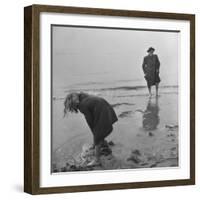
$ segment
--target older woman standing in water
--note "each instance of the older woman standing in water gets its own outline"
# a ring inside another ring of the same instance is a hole
[[[78,113],[79,111],[84,115],[88,125],[93,135],[94,146],[95,150],[95,159],[91,161],[92,162],[87,165],[95,165],[100,164],[100,147],[103,142],[104,142],[104,138],[108,136],[112,131],[113,130],[113,126],[112,125],[118,120],[114,110],[111,106],[105,99],[95,96],[84,93],[71,93],[69,94],[68,94],[64,102],[64,116],[69,112],[73,113]]]
[[[158,96],[158,89],[160,81],[159,72],[160,66],[160,62],[157,55],[155,54],[154,53],[155,49],[152,47],[151,47],[147,50],[148,54],[148,55],[144,57],[143,63],[142,65],[143,71],[145,76],[144,76],[147,82],[149,93],[150,98],[152,95],[151,90],[151,86],[155,85],[156,89],[156,96]]]

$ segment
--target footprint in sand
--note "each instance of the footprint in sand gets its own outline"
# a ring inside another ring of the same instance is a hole
[[[125,111],[120,114],[117,116],[120,118],[130,117],[133,112],[131,111]]]

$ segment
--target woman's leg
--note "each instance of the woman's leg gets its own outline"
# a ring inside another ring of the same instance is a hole
[[[152,95],[151,90],[151,86],[148,85],[149,97],[153,96]]]
[[[156,88],[156,96],[158,96],[158,93],[159,83],[157,83],[155,84]]]
[[[153,96],[152,95],[151,90],[151,86],[149,81],[148,80],[147,78],[146,82],[147,80],[147,85],[149,93],[149,97]]]

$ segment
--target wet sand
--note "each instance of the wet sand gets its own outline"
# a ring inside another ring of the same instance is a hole
[[[146,90],[137,95],[125,95],[122,93],[118,93],[112,96],[101,94],[114,108],[118,117],[118,122],[114,124],[114,129],[110,136],[105,139],[112,144],[108,146],[112,153],[101,156],[101,166],[87,167],[87,163],[93,158],[93,150],[88,150],[92,142],[92,134],[82,114],[70,114],[65,118],[63,118],[63,99],[58,99],[53,101],[53,116],[52,137],[53,141],[52,146],[52,172],[69,171],[95,170],[118,169],[152,168],[153,167],[174,167],[178,166],[178,88],[162,88],[160,91],[160,95],[157,99],[154,95],[151,99],[146,95]]]

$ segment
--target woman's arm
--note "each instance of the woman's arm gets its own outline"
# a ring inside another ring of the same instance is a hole
[[[144,57],[142,66],[144,74],[146,74],[146,59]]]

